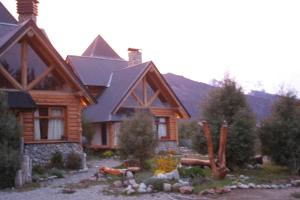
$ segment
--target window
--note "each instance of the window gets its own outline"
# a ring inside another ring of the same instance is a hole
[[[166,139],[168,137],[167,128],[167,121],[168,121],[166,117],[157,117],[155,120],[156,130],[158,134],[158,138],[161,139]]]
[[[34,117],[34,136],[35,140],[59,140],[63,139],[64,134],[65,120],[65,108],[63,107],[50,107],[42,106],[44,107],[39,107],[36,112],[35,110]]]

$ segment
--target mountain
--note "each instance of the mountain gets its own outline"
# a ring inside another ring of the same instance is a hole
[[[185,78],[185,77],[170,73],[168,73],[163,75],[167,81],[174,91],[178,97],[182,102],[191,115],[192,119],[201,119],[200,113],[201,113],[200,106],[205,100],[210,91],[216,87],[211,85],[195,81]],[[251,108],[255,114],[258,122],[270,115],[272,103],[277,99],[276,95],[270,94],[260,91],[252,91],[246,95],[247,100]]]

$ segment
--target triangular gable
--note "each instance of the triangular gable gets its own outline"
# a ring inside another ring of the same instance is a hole
[[[135,103],[139,104],[139,107],[170,107],[177,108],[179,113],[181,117],[186,118],[190,117],[188,112],[178,98],[167,82],[161,74],[156,67],[151,61],[147,68],[145,68],[144,72],[140,74],[136,81],[132,84],[114,109],[112,114],[116,114],[119,109],[127,103],[128,99],[131,99]]]
[[[6,34],[5,37],[0,39],[0,57],[6,53],[12,47],[17,44],[20,40],[25,39],[30,42],[30,46],[34,47],[34,48],[41,58],[47,58],[51,60],[55,65],[50,66],[49,68],[59,68],[60,75],[64,77],[68,82],[70,84],[74,87],[80,91],[80,95],[84,97],[87,102],[92,103],[96,101],[94,99],[84,87],[82,83],[58,53],[44,34],[36,25],[32,20],[29,20],[20,25],[14,30],[10,33]],[[1,66],[0,69],[1,71]]]

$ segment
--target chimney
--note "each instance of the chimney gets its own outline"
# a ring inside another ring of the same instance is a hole
[[[37,4],[39,3],[38,0],[16,0],[17,2],[17,12],[19,15],[18,20],[19,18],[19,22],[21,23],[29,19],[32,19],[35,23],[36,21],[36,17],[38,14],[38,6]]]
[[[142,52],[141,54],[140,49],[130,48],[128,48],[128,56],[129,60],[128,63],[128,67],[129,67],[143,63],[142,62]]]

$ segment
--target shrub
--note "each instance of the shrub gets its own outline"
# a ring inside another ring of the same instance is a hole
[[[64,163],[62,153],[58,151],[54,153],[51,158],[50,165],[51,168],[57,168],[62,169],[64,167]]]
[[[7,106],[7,100],[6,95],[1,92],[0,93],[0,150],[0,188],[2,188],[14,186],[14,182],[16,174],[16,171],[20,169],[20,141],[21,131],[20,127],[16,118],[10,111]]]
[[[195,166],[188,168],[182,167],[178,168],[178,172],[179,172],[181,178],[189,178],[193,179],[201,177],[204,177],[205,175],[203,169],[199,166]]]
[[[75,152],[71,152],[67,157],[66,167],[69,169],[77,170],[81,168],[81,158],[80,154],[79,154]]]
[[[192,148],[192,139],[200,130],[200,128],[196,121],[188,121],[186,122],[181,122],[178,124],[179,134],[179,142],[180,146],[189,147],[187,148]]]
[[[210,92],[204,104],[201,106],[204,119],[208,121],[212,134],[215,152],[217,152],[219,144],[219,140],[220,128],[225,120],[228,124],[228,137],[226,151],[227,166],[231,168],[244,166],[254,154],[255,125],[255,118],[253,113],[247,103],[246,98],[242,91],[241,87],[237,86],[236,82],[227,77],[221,82],[219,87]],[[197,134],[195,136],[193,142],[194,149],[201,153],[207,152],[207,145],[202,130]]]
[[[101,157],[108,158],[109,158],[113,156],[113,152],[109,150],[104,151],[101,155],[103,156]]]
[[[159,157],[155,159],[156,170],[154,171],[157,173],[167,173],[172,171],[176,169],[178,162],[174,157],[170,156],[159,156]]]
[[[52,168],[51,170],[50,168],[49,175],[57,176],[59,178],[64,178],[64,174],[63,170],[55,168]]]
[[[119,150],[120,154],[123,158],[138,159],[140,162],[142,167],[144,167],[145,161],[153,155],[157,144],[157,135],[153,128],[153,118],[150,114],[140,111],[136,111],[132,117],[130,117],[121,124],[119,138]]]
[[[32,169],[33,173],[36,174],[42,175],[46,173],[46,171],[47,171],[45,167],[40,165],[34,165]]]
[[[293,93],[289,92],[288,93],[280,96],[278,100],[274,102],[271,115],[268,119],[264,120],[258,130],[262,145],[262,150],[265,155],[269,155],[273,161],[277,164],[288,167],[292,172],[300,174],[300,111],[298,105],[298,101]]]
[[[82,132],[83,138],[87,141],[83,141],[83,146],[87,146],[90,145],[93,138],[94,132],[93,127],[86,119],[82,118]]]
[[[145,179],[145,184],[148,185],[152,185],[154,190],[161,191],[163,191],[163,184],[166,183],[170,183],[170,180],[166,179],[150,178],[146,180]]]

